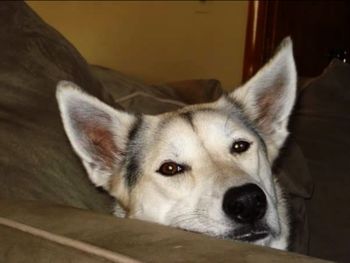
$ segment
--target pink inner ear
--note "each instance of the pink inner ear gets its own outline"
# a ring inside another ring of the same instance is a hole
[[[274,94],[266,94],[265,96],[260,98],[258,101],[259,113],[257,118],[257,122],[260,124],[270,123],[274,120],[273,119],[274,114],[276,114],[277,107],[275,107],[276,102],[277,102],[276,98]]]
[[[112,132],[105,128],[102,128],[95,124],[89,123],[90,124],[85,124],[84,131],[87,138],[90,144],[90,146],[94,152],[95,156],[98,160],[103,162],[108,168],[112,168],[113,164],[116,160],[116,157],[119,151],[114,141]]]
[[[279,119],[283,101],[283,97],[284,89],[287,85],[281,80],[277,79],[273,87],[268,88],[262,93],[257,96],[257,105],[259,109],[259,113],[257,117],[256,121],[262,130],[263,129],[267,133],[271,131],[271,124]]]

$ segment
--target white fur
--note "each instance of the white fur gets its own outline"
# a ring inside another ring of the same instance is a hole
[[[240,226],[225,215],[222,209],[223,196],[228,189],[250,183],[258,185],[265,193],[268,205],[264,220],[273,234],[254,243],[281,249],[285,249],[288,243],[289,225],[285,202],[280,187],[273,177],[271,170],[271,165],[288,134],[287,127],[288,118],[294,104],[295,96],[296,75],[291,42],[288,38],[278,53],[259,73],[243,86],[230,94],[231,98],[239,104],[243,105],[243,109],[224,97],[213,103],[188,106],[178,111],[154,116],[144,116],[138,137],[128,144],[128,137],[132,128],[136,121],[136,117],[110,107],[83,92],[70,82],[59,82],[57,96],[65,130],[74,149],[82,160],[92,182],[107,189],[119,202],[125,213],[118,208],[116,214],[131,218],[146,220],[223,238]],[[112,146],[90,142],[91,134],[86,134],[79,126],[96,127],[96,134],[102,130],[102,134],[113,134]],[[189,167],[184,173],[169,177],[161,175],[158,171],[161,165],[169,160]],[[126,184],[129,170],[127,163],[131,154],[137,157],[137,181],[131,187]],[[235,140],[244,140],[251,143],[250,149],[242,154],[231,154],[230,149]],[[101,149],[109,154],[110,149],[118,148],[120,151],[113,153],[113,165],[106,165],[105,156],[95,156]],[[183,114],[191,114],[191,120],[186,119]],[[99,125],[90,126],[90,121]]]
[[[244,103],[246,111],[251,120],[255,120],[262,109],[259,106],[257,95],[265,93],[270,94],[278,92],[282,83],[283,85],[283,91],[280,96],[274,96],[275,104],[279,107],[275,110],[270,111],[277,120],[273,123],[269,123],[268,131],[265,129],[261,129],[264,138],[268,143],[269,156],[271,161],[275,159],[288,134],[287,127],[288,120],[294,105],[296,94],[296,86],[297,76],[293,54],[293,46],[290,38],[286,38],[281,44],[279,52],[251,79],[243,86],[232,92],[230,96]],[[253,89],[255,90],[254,92],[250,91]]]
[[[74,120],[71,116],[73,112],[82,115],[81,118],[88,116],[91,120],[95,117],[97,121],[103,122],[103,120],[97,120],[97,119],[102,116],[94,115],[94,110],[98,109],[102,111],[111,118],[111,123],[104,123],[107,129],[113,130],[116,140],[119,140],[114,144],[118,144],[120,148],[124,150],[126,142],[125,138],[127,134],[129,126],[131,125],[135,118],[134,116],[124,112],[116,110],[95,98],[85,93],[77,86],[73,83],[68,81],[60,81],[57,86],[57,91],[56,95],[65,130],[75,151],[79,156],[81,158],[91,180],[96,186],[106,187],[113,172],[113,170],[96,161],[96,156],[93,156],[86,148],[86,142],[82,138],[81,131],[74,129]],[[88,111],[84,112],[77,111],[83,106],[87,107]],[[115,161],[118,162],[118,156],[115,156]]]

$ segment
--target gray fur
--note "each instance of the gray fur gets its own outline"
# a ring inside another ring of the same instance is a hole
[[[142,116],[137,116],[137,118],[134,123],[128,135],[127,146],[127,150],[125,156],[125,164],[126,170],[125,175],[126,183],[129,188],[133,188],[131,187],[136,184],[138,177],[140,173],[139,172],[140,168],[139,159],[140,158],[139,153],[141,149],[141,145],[139,145],[138,141],[141,141],[142,132],[141,128],[142,128],[143,121]]]
[[[287,249],[289,234],[289,219],[286,205],[282,190],[272,173],[272,164],[288,135],[287,125],[289,116],[294,104],[296,89],[296,74],[292,51],[291,41],[287,39],[275,57],[255,76],[243,86],[211,103],[187,106],[179,110],[154,116],[137,116],[113,109],[103,103],[79,90],[76,85],[62,81],[58,86],[57,97],[65,130],[74,149],[81,159],[91,180],[95,185],[104,187],[123,206],[125,217],[150,221],[222,238],[241,239],[244,235],[256,237],[253,243],[283,249]],[[253,184],[261,190],[266,198],[266,210],[257,223],[245,225],[229,216],[223,209],[223,199],[229,189],[238,188],[245,184]],[[250,145],[246,151],[232,154],[232,143],[242,140]],[[170,171],[182,169],[180,173],[170,174],[160,169],[165,164],[171,164]],[[256,231],[266,231],[266,236],[256,235]],[[83,103],[85,111],[75,111]],[[90,123],[94,123],[102,125],[86,125]],[[83,125],[73,125],[78,122]]]

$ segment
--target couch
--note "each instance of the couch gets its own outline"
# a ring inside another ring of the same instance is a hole
[[[137,220],[115,218],[111,215],[115,201],[101,189],[95,188],[88,179],[80,162],[74,153],[63,130],[55,97],[55,88],[58,81],[63,79],[75,82],[85,90],[113,107],[130,111],[154,114],[176,109],[184,105],[212,101],[219,97],[224,91],[217,80],[209,79],[179,81],[160,85],[149,85],[118,72],[98,66],[89,65],[68,41],[39,17],[23,2],[0,2],[0,210],[0,262],[232,262],[322,262],[322,260],[299,254],[271,249],[235,241],[219,240],[202,235]],[[338,117],[338,101],[325,108],[323,103],[338,90],[344,92],[343,82],[348,81],[349,66],[334,62],[322,76],[308,81],[299,90],[300,101],[296,108],[291,125],[292,136],[274,167],[277,175],[284,186],[290,202],[293,230],[290,249],[295,252],[317,256],[332,260],[348,260],[345,237],[349,234],[349,214],[346,209],[349,194],[345,195],[349,180],[346,176],[346,139],[339,140],[343,130],[335,126],[339,119],[346,120],[345,110]],[[339,67],[342,75],[333,91],[333,83],[326,81],[324,85],[325,94],[319,92],[319,84],[338,74]],[[338,242],[334,234],[344,237],[336,255],[329,252],[329,241]],[[347,99],[339,94],[341,101],[346,111]],[[344,121],[341,128],[346,130],[350,127]],[[337,158],[325,159],[330,155]]]

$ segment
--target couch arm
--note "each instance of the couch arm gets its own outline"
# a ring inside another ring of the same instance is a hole
[[[219,240],[202,235],[183,231],[176,229],[159,225],[136,220],[124,219],[119,219],[112,216],[74,208],[28,201],[18,201],[0,200],[0,262],[128,262],[260,262],[316,262],[325,262],[321,260],[283,251],[237,242]]]

